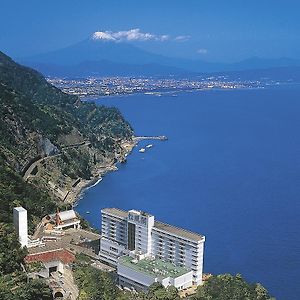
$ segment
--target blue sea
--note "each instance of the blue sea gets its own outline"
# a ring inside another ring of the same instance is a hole
[[[140,143],[129,156],[126,164],[119,164],[119,171],[108,173],[99,184],[85,192],[77,207],[78,211],[95,227],[100,228],[100,210],[105,207],[118,207],[122,209],[140,209],[153,214],[159,220],[197,232],[206,236],[204,264],[204,271],[208,273],[240,273],[250,282],[261,282],[277,299],[300,300],[300,88],[276,87],[278,88],[238,90],[214,90],[158,96],[138,94],[129,96],[100,98],[95,103],[118,107],[125,117],[134,127],[136,135],[168,135],[168,141],[153,141]],[[137,150],[149,143],[155,145],[143,154]]]

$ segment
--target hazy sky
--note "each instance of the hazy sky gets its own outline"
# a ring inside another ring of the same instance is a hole
[[[0,20],[0,49],[14,57],[25,56],[64,47],[88,38],[94,31],[117,33],[139,28],[139,33],[148,34],[153,37],[168,36],[163,38],[145,40],[142,35],[140,40],[128,41],[151,51],[171,56],[177,56],[195,58],[211,61],[236,61],[253,56],[268,57],[285,57],[300,58],[300,5],[299,1],[285,0],[219,0],[152,0],[148,1],[142,0],[136,1],[132,0],[109,0],[105,1],[95,0],[0,0],[1,15]]]

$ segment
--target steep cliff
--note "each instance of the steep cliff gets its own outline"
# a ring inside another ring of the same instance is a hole
[[[34,189],[45,192],[51,201],[62,202],[70,202],[81,187],[89,181],[109,168],[113,168],[115,162],[123,159],[132,142],[133,130],[117,109],[82,102],[76,97],[68,95],[51,85],[37,72],[29,68],[19,65],[0,51],[0,171],[4,182],[10,175],[21,181],[20,185],[29,184]],[[11,206],[6,203],[14,200],[22,201],[13,186],[15,181],[11,181],[12,187],[9,191],[16,197],[9,197],[0,191],[0,217],[10,213]],[[20,194],[24,192],[21,187]],[[39,214],[43,214],[42,210]]]

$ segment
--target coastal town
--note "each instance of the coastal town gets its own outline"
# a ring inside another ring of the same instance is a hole
[[[112,95],[122,95],[138,93],[144,93],[147,95],[161,96],[161,93],[166,93],[176,97],[176,92],[216,89],[232,89],[255,88],[263,88],[264,86],[277,84],[275,82],[268,80],[243,80],[239,79],[233,80],[224,75],[218,75],[214,76],[210,75],[206,76],[191,78],[177,78],[133,77],[103,77],[73,78],[47,78],[48,82],[49,82],[63,91],[69,94],[76,95],[82,98],[93,98]]]

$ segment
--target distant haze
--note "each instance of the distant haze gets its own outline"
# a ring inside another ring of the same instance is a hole
[[[175,57],[157,54],[142,48],[137,45],[138,42],[166,43],[167,41],[177,43],[190,38],[186,36],[155,35],[148,32],[143,32],[138,29],[116,32],[110,31],[97,31],[83,41],[61,49],[27,57],[18,58],[18,61],[24,64],[32,67],[38,70],[47,76],[69,76],[73,77],[92,76],[133,76],[138,75],[157,76],[180,75],[189,76],[204,73],[275,68],[282,67],[300,67],[300,60],[286,58],[272,59],[262,59],[257,57],[253,57],[236,63],[215,63],[207,62],[202,59],[194,59]],[[205,53],[206,49],[199,49],[198,52]]]
[[[0,37],[0,49],[15,58],[35,55],[63,48],[80,42],[96,33],[98,38],[115,41],[119,43],[129,43],[149,52],[164,56],[213,62],[231,63],[254,57],[278,59],[283,57],[296,59],[300,59],[300,30],[299,5],[297,1],[290,0],[284,1],[263,1],[259,0],[247,1],[234,0],[230,1],[218,0],[214,1],[198,0],[176,1],[165,0],[141,1],[119,1],[115,0],[105,1],[94,0],[84,1],[60,0],[44,1],[32,0],[28,1],[4,0],[1,3],[1,13],[0,24],[2,29]]]

